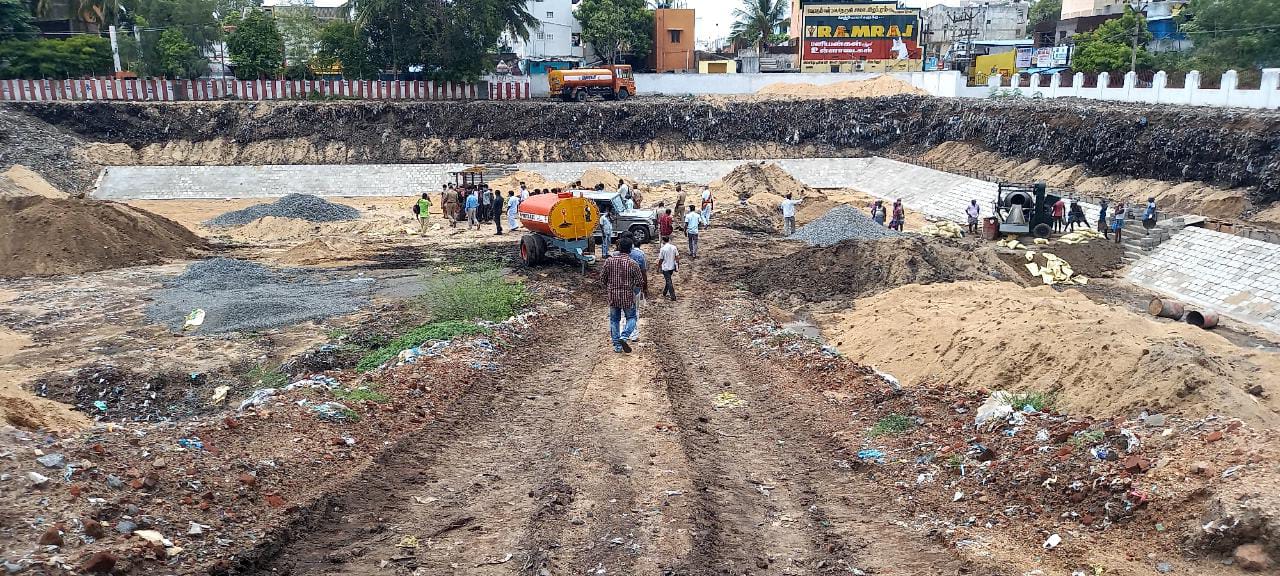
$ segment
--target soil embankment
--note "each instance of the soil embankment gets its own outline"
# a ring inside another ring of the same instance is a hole
[[[902,147],[933,146],[948,141],[972,142],[1003,156],[1081,165],[1094,174],[1179,181],[1193,179],[1229,186],[1256,186],[1258,200],[1275,199],[1280,192],[1280,114],[1101,102],[968,100],[902,95],[893,97],[834,100],[755,100],[726,105],[693,99],[651,98],[577,105],[555,102],[387,103],[383,102],[302,103],[96,104],[24,104],[20,109],[96,143],[88,149],[96,162],[122,164],[400,163],[405,162],[689,159],[850,155]]]

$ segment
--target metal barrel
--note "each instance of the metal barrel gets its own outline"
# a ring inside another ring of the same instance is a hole
[[[1155,297],[1151,299],[1148,308],[1148,312],[1154,316],[1163,317],[1178,320],[1182,318],[1184,311],[1184,306],[1181,302]]]
[[[1186,313],[1186,322],[1204,329],[1211,329],[1217,325],[1219,319],[1218,314],[1206,311],[1197,311],[1193,310]]]

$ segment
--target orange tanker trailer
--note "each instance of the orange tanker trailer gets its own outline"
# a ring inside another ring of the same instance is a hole
[[[531,233],[521,237],[519,247],[521,259],[528,266],[537,264],[547,257],[548,251],[554,249],[571,254],[584,265],[595,261],[591,238],[599,220],[599,212],[594,202],[570,191],[557,194],[543,194],[531,196],[519,204],[517,214],[522,226]]]

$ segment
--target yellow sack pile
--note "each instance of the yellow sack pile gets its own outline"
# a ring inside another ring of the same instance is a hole
[[[1058,242],[1066,244],[1083,244],[1095,239],[1104,237],[1102,233],[1091,229],[1082,229],[1064,235],[1059,238]]]
[[[1017,238],[1013,236],[1009,236],[1004,239],[997,241],[997,246],[1018,250],[1025,250],[1026,246],[1017,240]]]
[[[1088,284],[1088,278],[1084,276],[1075,274],[1069,263],[1053,254],[1046,252],[1033,252],[1029,251],[1024,254],[1028,262],[1025,266],[1032,276],[1039,276],[1045,285],[1051,285],[1065,283],[1084,285]],[[1037,254],[1044,260],[1044,264],[1039,264],[1035,261]]]
[[[928,224],[921,229],[921,233],[931,236],[947,238],[958,238],[963,236],[964,230],[959,224],[949,221],[941,221]]]

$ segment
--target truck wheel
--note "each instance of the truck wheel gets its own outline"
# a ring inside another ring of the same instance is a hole
[[[1041,223],[1035,226],[1032,231],[1034,237],[1039,238],[1047,238],[1050,236],[1052,229],[1049,224]]]
[[[620,101],[625,100],[630,96],[629,92],[626,88],[622,88],[616,92],[616,99]]]
[[[578,102],[585,102],[588,98],[588,92],[584,89],[578,89],[574,94],[574,99]]]
[[[636,243],[641,245],[648,243],[650,240],[648,229],[644,226],[638,225],[629,229]]]
[[[520,257],[523,264],[528,267],[534,266],[538,261],[536,254],[536,247],[533,240],[534,236],[530,235],[525,235],[521,240],[519,246]]]
[[[539,235],[532,235],[532,245],[534,252],[535,262],[542,262],[546,257],[548,246],[545,238]]]

